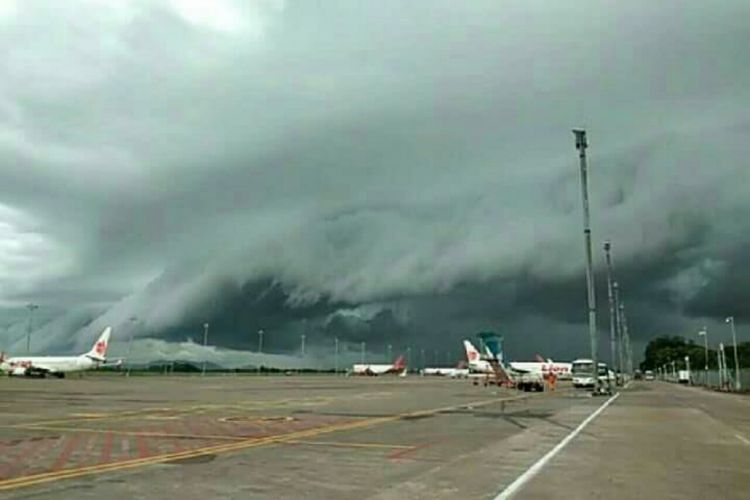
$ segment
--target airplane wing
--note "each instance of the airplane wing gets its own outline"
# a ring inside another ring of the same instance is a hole
[[[58,372],[53,366],[47,365],[43,363],[37,363],[31,364],[26,368],[29,373],[44,374],[52,374]]]

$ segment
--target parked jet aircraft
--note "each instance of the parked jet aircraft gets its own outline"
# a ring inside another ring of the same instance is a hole
[[[483,377],[486,379],[494,378],[497,384],[513,385],[518,388],[524,390],[543,390],[544,386],[544,379],[541,372],[531,372],[515,370],[512,366],[506,368],[502,358],[502,353],[495,354],[485,345],[486,354],[482,356],[472,343],[468,340],[464,340],[464,344],[470,369],[474,374],[469,377]]]
[[[571,363],[555,362],[550,359],[545,360],[545,359],[538,355],[536,356],[537,362],[520,362],[514,361],[509,363],[510,368],[515,371],[521,373],[539,373],[546,377],[550,374],[554,374],[558,379],[568,379],[572,378],[571,367]]]
[[[493,365],[489,360],[483,358],[479,350],[468,340],[464,340],[464,345],[467,357],[468,365],[470,370],[475,373],[495,374],[496,370]]]
[[[445,367],[431,368],[427,367],[421,370],[422,375],[429,376],[444,376],[452,378],[463,378],[469,376],[469,368],[457,368],[459,367],[450,368]]]
[[[0,359],[0,370],[12,376],[18,376],[23,375],[44,377],[49,374],[62,379],[66,373],[93,369],[107,364],[106,353],[111,333],[111,328],[107,326],[89,352],[76,356],[55,356],[13,357],[6,359]]]
[[[355,375],[364,375],[375,376],[387,374],[406,375],[407,368],[403,354],[397,358],[393,364],[354,364],[351,373]]]

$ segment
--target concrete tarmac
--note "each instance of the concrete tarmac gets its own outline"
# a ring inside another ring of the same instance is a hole
[[[636,382],[565,448],[533,479],[516,496],[520,499],[545,499],[555,497],[564,491],[566,497],[578,499],[750,499],[750,400],[749,396],[713,392],[702,389],[659,382]]]
[[[472,385],[469,380],[411,377],[350,378],[327,376],[295,377],[122,377],[94,375],[60,380],[0,379],[0,498],[167,498],[196,499],[217,498],[456,498],[492,498],[504,483],[510,482],[597,406],[600,401],[568,390],[535,394]]]
[[[562,386],[557,392],[534,394],[471,385],[471,381],[416,377],[349,378],[328,376],[254,377],[131,377],[90,375],[80,379],[53,380],[0,379],[0,498],[176,498],[183,500],[214,498],[311,498],[316,499],[493,498],[565,438],[605,401]],[[750,415],[747,398],[652,382],[639,382],[623,393],[516,494],[517,498],[546,498],[563,494],[570,498],[743,498],[749,489]]]

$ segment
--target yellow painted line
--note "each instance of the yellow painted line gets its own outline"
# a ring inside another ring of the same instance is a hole
[[[45,430],[54,431],[73,432],[94,433],[105,434],[110,433],[114,435],[139,436],[146,437],[158,437],[178,439],[195,439],[216,440],[237,441],[248,440],[244,437],[220,435],[186,434],[143,431],[131,431],[87,428],[81,427],[47,426],[36,426],[33,430]]]
[[[342,430],[346,430],[375,425],[387,421],[392,420],[396,417],[383,417],[381,418],[343,424],[256,439],[251,439],[233,443],[206,447],[183,452],[166,454],[112,463],[49,472],[0,481],[0,491],[30,486],[37,484],[93,474],[113,471],[183,459],[242,450],[255,447],[283,442],[293,439],[316,436],[322,434]]]
[[[108,413],[74,414],[67,418],[30,422],[25,422],[11,425],[10,427],[27,429],[42,426],[63,424],[88,420],[121,420],[152,416],[159,413],[172,413],[166,416],[189,415],[214,410],[229,410],[234,409],[246,411],[259,410],[285,406],[296,403],[304,405],[324,404],[333,400],[333,398],[319,398],[293,398],[278,400],[256,401],[248,401],[241,404],[205,404],[170,407],[158,407],[135,410]]]
[[[166,462],[214,454],[234,452],[262,446],[269,445],[307,438],[329,433],[369,427],[398,420],[404,417],[429,416],[444,411],[468,406],[477,407],[501,402],[503,399],[494,398],[490,400],[483,400],[445,407],[411,412],[391,416],[379,417],[338,424],[273,436],[245,440],[237,442],[200,448],[191,450],[117,462],[54,471],[9,479],[0,482],[0,491],[6,491],[50,482],[96,474],[123,470]]]
[[[135,411],[126,411],[117,413],[101,414],[92,414],[89,416],[83,416],[64,418],[60,419],[21,423],[10,426],[16,428],[25,428],[32,429],[41,426],[64,424],[76,422],[98,420],[118,420],[144,417],[156,413],[170,411],[163,408],[149,409]]]
[[[317,441],[292,440],[284,442],[289,444],[314,445],[337,447],[356,448],[388,449],[413,449],[415,446],[405,445],[397,445],[378,443],[367,443],[345,442]]]
[[[255,425],[260,424],[284,422],[288,422],[296,420],[296,419],[290,416],[278,416],[262,417],[260,416],[251,418],[241,415],[236,416],[222,417],[217,420],[224,423],[239,424],[253,424]]]

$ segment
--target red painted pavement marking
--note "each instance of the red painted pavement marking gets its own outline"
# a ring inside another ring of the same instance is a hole
[[[214,424],[218,431],[217,435],[223,435],[231,437],[237,436],[237,432],[238,430],[236,425],[231,422],[225,421],[218,421]]]
[[[11,477],[12,466],[15,460],[16,453],[12,452],[21,449],[23,444],[19,442],[15,444],[5,443],[2,452],[2,457],[4,461],[0,463],[0,479],[3,479]]]
[[[114,435],[110,432],[105,434],[101,452],[100,463],[106,463],[111,461],[111,455],[114,437]]]
[[[48,438],[32,439],[27,438],[23,444],[19,446],[19,451],[10,462],[10,469],[9,473],[11,477],[24,473],[29,473],[33,471],[41,468],[35,465],[36,462],[41,462],[42,458],[36,456],[35,452],[41,448],[46,446],[46,451],[53,452],[63,440],[59,437],[49,439]],[[36,458],[30,464],[28,460],[32,456]]]
[[[187,431],[187,434],[191,436],[197,436],[198,434],[194,425],[194,419],[192,418],[187,418],[183,423],[183,424]]]
[[[138,450],[139,458],[143,458],[147,457],[150,453],[147,442],[145,437],[141,435],[136,435],[136,443]]]
[[[62,469],[67,463],[79,440],[80,440],[81,436],[80,434],[75,434],[71,436],[67,436],[67,440],[66,445],[63,450],[54,463],[51,469],[55,471]]]
[[[185,421],[181,421],[174,424],[171,428],[176,432],[174,433],[181,434],[187,436],[189,436],[191,433]],[[192,440],[186,440],[187,443],[192,443]]]
[[[11,477],[12,464],[15,462],[15,457],[19,453],[13,453],[19,451],[27,443],[19,440],[15,440],[13,441],[6,441],[0,442],[0,479]]]
[[[432,445],[434,443],[428,442],[418,444],[408,448],[397,450],[389,454],[388,457],[390,459],[399,459],[403,458],[407,455],[422,449],[424,449]]]
[[[93,445],[97,438],[97,436],[89,434],[81,434],[81,441],[77,447],[77,456],[75,460],[71,460],[77,467],[80,466],[85,465],[92,455],[91,451]]]
[[[181,452],[183,448],[181,445],[180,438],[174,437],[169,439],[172,445],[173,452]],[[171,424],[165,424],[163,432],[166,434],[179,434],[179,431],[177,430],[175,425]]]
[[[125,455],[128,459],[130,456],[130,442],[129,438],[123,438],[121,441],[120,454],[119,452],[118,456]]]
[[[0,463],[0,480],[6,479],[10,477],[10,465],[6,463]]]

